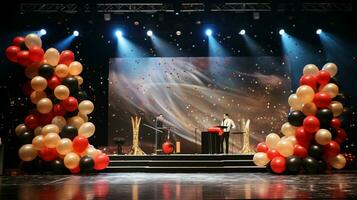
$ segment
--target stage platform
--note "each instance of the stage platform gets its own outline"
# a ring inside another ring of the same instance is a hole
[[[105,172],[170,172],[172,173],[203,172],[265,172],[266,171],[265,167],[254,166],[256,165],[252,162],[253,154],[216,154],[212,155],[204,154],[179,154],[163,155],[147,155],[143,156],[129,155],[110,155],[110,163]]]

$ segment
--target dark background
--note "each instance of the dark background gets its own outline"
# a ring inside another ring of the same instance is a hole
[[[352,6],[352,12],[303,12],[299,10],[299,1],[294,1],[288,11],[282,12],[274,10],[270,12],[260,12],[260,19],[255,21],[252,17],[252,12],[210,12],[184,13],[180,14],[160,12],[149,14],[145,13],[111,14],[111,21],[104,21],[103,13],[95,12],[94,4],[88,3],[92,12],[85,12],[81,10],[74,14],[60,12],[48,13],[21,12],[19,3],[12,2],[1,5],[0,30],[1,41],[0,48],[4,52],[5,48],[10,44],[13,37],[46,28],[48,34],[42,37],[44,48],[48,48],[69,35],[76,29],[80,32],[80,36],[76,38],[68,48],[76,53],[76,59],[83,63],[84,69],[82,75],[84,79],[83,89],[88,93],[90,99],[94,101],[96,107],[94,112],[91,116],[91,120],[96,126],[97,131],[90,142],[97,146],[107,145],[108,74],[109,58],[117,56],[117,46],[114,30],[121,27],[128,38],[141,46],[144,52],[143,56],[157,56],[150,41],[146,39],[146,30],[150,28],[159,36],[174,45],[179,44],[176,54],[170,56],[208,56],[207,42],[203,41],[205,37],[204,32],[205,27],[212,27],[216,35],[215,36],[232,56],[285,56],[282,47],[281,39],[277,31],[281,28],[293,36],[309,44],[309,49],[291,63],[292,71],[292,88],[296,89],[304,64],[311,63],[321,66],[328,61],[336,62],[339,67],[338,77],[341,83],[343,92],[349,96],[352,105],[356,105],[357,93],[356,89],[357,83],[357,51],[355,9],[355,2]],[[7,163],[10,167],[16,163],[11,155],[17,155],[18,144],[14,139],[14,129],[18,123],[22,123],[31,105],[30,101],[23,94],[21,88],[26,79],[23,74],[23,69],[8,62],[5,58],[4,53],[0,54],[0,92],[1,96],[0,131],[2,141],[8,144],[7,153]],[[315,32],[316,28],[321,28],[325,31],[331,33],[339,39],[336,43],[339,47],[334,52],[325,52],[321,43]],[[243,27],[259,46],[259,51],[252,52],[238,33]],[[176,36],[175,34],[176,30],[181,30],[182,36]],[[80,6],[89,1],[75,1]],[[166,3],[171,3],[180,1],[160,1]],[[275,2],[275,7],[280,1]],[[140,25],[135,25],[136,20]],[[329,53],[329,58],[325,55]],[[60,1],[64,3],[69,1]]]

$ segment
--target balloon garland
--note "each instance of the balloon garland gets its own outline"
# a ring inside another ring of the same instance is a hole
[[[343,127],[343,117],[344,107],[343,102],[339,102],[339,87],[336,81],[337,67],[334,63],[326,63],[320,71],[317,66],[310,64],[306,65],[303,70],[303,75],[300,80],[300,85],[297,89],[295,94],[291,94],[287,100],[291,108],[288,117],[288,122],[284,123],[281,128],[282,137],[274,133],[267,134],[265,141],[258,144],[256,148],[257,152],[253,158],[254,163],[259,166],[265,166],[274,173],[279,174],[286,173],[290,174],[305,173],[322,173],[329,168],[342,169],[346,164],[346,158],[340,152],[340,144],[347,139],[347,134]]]
[[[42,47],[42,42],[39,36],[35,34],[29,34],[25,37],[15,37],[12,42],[12,45],[6,49],[6,56],[10,61],[18,64],[24,67],[25,74],[30,80],[24,87],[25,94],[29,96],[31,101],[35,105],[35,109],[24,119],[24,123],[20,124],[16,127],[15,132],[23,145],[21,147],[18,152],[20,159],[25,162],[29,162],[39,157],[41,160],[51,162],[55,173],[58,166],[63,165],[73,173],[86,172],[105,169],[109,163],[109,157],[88,143],[88,138],[94,134],[95,130],[94,124],[88,121],[88,115],[92,113],[94,109],[94,104],[89,100],[87,100],[87,94],[80,87],[83,82],[83,78],[80,75],[83,70],[82,64],[75,60],[74,52],[67,50],[60,52],[54,48],[50,48],[44,51]]]

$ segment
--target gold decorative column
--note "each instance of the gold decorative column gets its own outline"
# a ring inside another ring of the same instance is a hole
[[[255,153],[255,151],[251,149],[250,148],[250,140],[249,136],[250,132],[250,120],[245,121],[245,119],[242,119],[242,126],[241,126],[243,129],[243,146],[241,151],[239,152],[242,153]]]
[[[131,119],[133,130],[133,145],[129,153],[127,154],[132,155],[146,155],[146,153],[140,148],[139,143],[139,130],[141,119],[141,118],[136,116],[133,118],[132,116]]]

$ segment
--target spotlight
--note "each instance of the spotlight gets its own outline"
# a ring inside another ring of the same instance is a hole
[[[78,35],[79,37],[79,33],[76,29],[74,32],[73,30],[73,35],[77,37]]]
[[[115,30],[115,35],[118,37],[122,37],[123,35],[122,31],[118,30],[116,32]]]
[[[41,29],[40,32],[41,37],[42,35],[46,35],[47,31],[45,29]]]
[[[245,35],[246,31],[243,29],[241,30],[240,30],[239,34],[241,35]]]
[[[284,29],[280,29],[279,32],[280,36],[281,35],[285,34],[285,30]]]
[[[212,31],[211,29],[207,29],[205,32],[205,33],[207,36],[211,36],[213,32]]]
[[[153,31],[149,30],[147,32],[147,36],[151,37],[153,35]]]
[[[316,32],[316,34],[320,35],[322,33],[322,29],[317,29]]]

